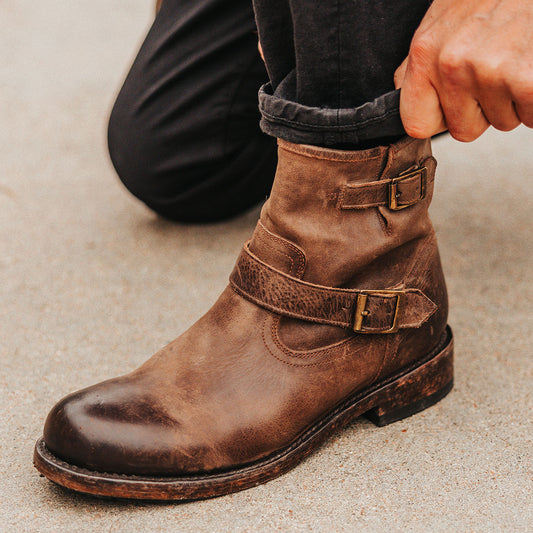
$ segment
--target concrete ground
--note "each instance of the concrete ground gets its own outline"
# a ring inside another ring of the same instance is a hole
[[[213,500],[183,504],[154,504],[104,501],[68,492],[39,477],[32,466],[32,450],[50,406],[66,393],[134,368],[153,352],[182,331],[209,307],[225,284],[241,243],[252,231],[258,211],[227,223],[203,227],[174,225],[160,220],[126,193],[115,177],[105,149],[105,123],[114,95],[152,14],[151,0],[61,0],[42,2],[1,2],[0,35],[0,257],[0,531],[401,531],[533,531],[532,435],[533,245],[531,226],[533,207],[533,132],[521,128],[510,134],[489,133],[476,143],[463,145],[446,138],[434,143],[439,165],[437,190],[432,212],[440,240],[451,300],[451,321],[456,337],[456,388],[443,402],[419,415],[380,429],[363,420],[353,423],[292,472],[261,487]]]

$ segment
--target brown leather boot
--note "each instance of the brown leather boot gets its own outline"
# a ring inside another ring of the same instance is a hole
[[[427,211],[433,191],[435,164],[428,141],[405,139],[394,145],[357,152],[339,151],[279,142],[279,166],[270,199],[264,207],[253,237],[244,247],[226,289],[210,311],[191,328],[132,373],[71,394],[56,405],[47,418],[43,438],[36,445],[34,461],[38,470],[55,482],[78,491],[105,496],[150,499],[194,499],[221,495],[266,482],[295,466],[333,432],[362,414],[380,426],[404,418],[437,402],[452,389],[452,336],[447,324],[447,296],[435,236]]]

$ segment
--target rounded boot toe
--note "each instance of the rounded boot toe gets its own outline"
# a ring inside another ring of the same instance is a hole
[[[180,424],[165,413],[150,396],[132,394],[132,384],[126,378],[117,378],[71,394],[63,399],[54,406],[47,418],[44,429],[44,439],[47,449],[61,460],[73,465],[95,471],[122,474],[154,475],[187,473],[193,467],[189,453],[180,453]]]

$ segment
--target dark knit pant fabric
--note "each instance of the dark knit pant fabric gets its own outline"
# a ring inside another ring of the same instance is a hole
[[[121,180],[131,192],[163,217],[182,222],[211,222],[232,217],[261,202],[269,194],[276,167],[276,136],[292,142],[320,145],[358,147],[403,134],[398,108],[398,91],[394,91],[393,73],[407,54],[412,36],[429,5],[429,0],[322,0],[318,2],[299,0],[254,0],[255,18],[250,0],[165,0],[134,62],[114,105],[109,122],[108,137],[111,158]],[[258,31],[265,56],[266,70],[257,50]]]

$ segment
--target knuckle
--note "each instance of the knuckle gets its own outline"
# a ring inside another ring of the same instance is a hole
[[[501,88],[505,79],[505,68],[496,56],[487,56],[480,60],[473,63],[473,67],[477,78],[482,86],[495,87]]]
[[[416,67],[427,64],[434,53],[434,45],[431,36],[426,33],[419,33],[421,32],[415,34],[412,40],[409,53],[409,57],[411,65],[416,68]]]
[[[448,83],[458,83],[464,80],[468,63],[464,49],[458,46],[450,46],[443,49],[440,53],[438,59],[438,68],[441,75]]]

